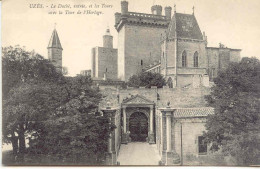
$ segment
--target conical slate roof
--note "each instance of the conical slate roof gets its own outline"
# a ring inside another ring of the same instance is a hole
[[[175,13],[169,25],[167,32],[167,37],[170,39],[176,37],[176,33],[177,31],[177,37],[180,38],[195,39],[199,40],[203,40],[203,37],[200,29],[196,19],[194,15],[189,14]],[[176,28],[176,32],[175,31]]]
[[[63,49],[60,42],[57,31],[56,30],[55,28],[52,34],[51,38],[49,42],[48,48],[54,48]]]

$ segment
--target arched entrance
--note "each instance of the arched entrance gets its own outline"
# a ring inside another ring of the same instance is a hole
[[[130,136],[132,141],[144,142],[147,140],[148,134],[148,119],[144,113],[140,112],[134,112],[130,117],[129,122],[129,126]]]

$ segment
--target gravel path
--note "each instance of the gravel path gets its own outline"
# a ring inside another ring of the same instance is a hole
[[[158,163],[160,159],[159,153],[156,148],[156,144],[152,144],[141,142],[133,142],[135,143],[122,144],[120,150],[118,158],[118,160],[116,160],[120,162],[120,165],[158,165]]]

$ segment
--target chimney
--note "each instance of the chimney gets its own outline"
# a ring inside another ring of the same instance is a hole
[[[170,6],[166,6],[165,9],[165,13],[166,19],[170,20],[171,19],[171,15],[172,9]]]
[[[151,7],[151,10],[152,14],[157,15],[162,15],[162,6],[159,5],[155,5]]]
[[[122,15],[126,15],[128,12],[128,1],[121,1],[121,11]]]

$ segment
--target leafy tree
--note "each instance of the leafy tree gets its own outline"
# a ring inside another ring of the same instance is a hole
[[[107,150],[107,141],[109,137],[109,133],[114,129],[114,126],[110,126],[109,120],[104,117],[97,117],[95,114],[97,110],[98,103],[102,97],[97,90],[91,87],[92,82],[89,76],[80,76],[82,75],[72,78],[67,78],[66,82],[61,88],[66,88],[68,101],[53,112],[48,120],[44,123],[46,132],[43,136],[38,135],[40,141],[37,146],[42,145],[46,148],[44,153],[48,154],[58,162],[70,164],[100,164]]]
[[[54,67],[50,62],[34,52],[28,52],[18,46],[14,47],[10,47],[2,48],[2,56],[3,88],[3,138],[4,142],[11,142],[13,147],[13,151],[14,157],[19,153],[23,159],[23,155],[25,151],[25,136],[32,128],[30,127],[35,126],[35,121],[43,120],[39,117],[40,113],[44,112],[51,107],[51,103],[49,101],[46,105],[41,104],[42,100],[45,95],[41,95],[41,91],[45,90],[49,83],[59,82],[63,77],[61,74],[57,73]]]
[[[158,88],[162,88],[166,83],[166,82],[164,78],[161,74],[157,73],[147,72],[143,72],[137,75],[134,75],[130,77],[128,82],[128,86],[133,87],[143,87],[150,88],[152,86],[157,86]]]
[[[101,95],[98,90],[92,87],[92,79],[88,76],[64,77],[61,72],[57,72],[55,68],[50,62],[34,52],[28,52],[18,46],[3,48],[3,56],[2,60],[3,66],[3,141],[6,143],[12,142],[14,156],[18,155],[23,162],[24,154],[30,154],[37,158],[40,154],[46,156],[52,156],[51,160],[59,162],[67,162],[67,164],[82,162],[97,164],[102,160],[107,149],[107,141],[109,134],[113,128],[106,117],[97,117],[96,114],[98,104],[101,98]],[[29,139],[29,149],[26,149],[25,143],[25,139]]]
[[[237,63],[231,63],[227,69],[220,72],[217,78],[214,79],[215,84],[212,88],[212,92],[206,98],[210,106],[215,107],[215,114],[210,116],[209,117],[206,124],[207,131],[205,135],[208,141],[212,143],[211,149],[215,151],[221,148],[226,155],[230,155],[234,157],[239,165],[246,165],[259,164],[260,148],[260,142],[259,135],[260,127],[259,100],[260,92],[259,94],[260,74],[260,63],[258,59],[254,58],[243,58],[241,62]]]
[[[5,99],[10,89],[17,85],[21,84],[19,83],[30,82],[49,81],[53,82],[57,81],[62,77],[60,73],[56,72],[56,70],[54,66],[47,60],[42,57],[42,56],[38,54],[33,51],[29,52],[19,46],[14,46],[16,47],[8,46],[10,47],[6,47],[2,48],[2,70],[3,78],[2,76],[3,84],[3,98]]]

